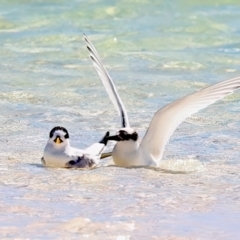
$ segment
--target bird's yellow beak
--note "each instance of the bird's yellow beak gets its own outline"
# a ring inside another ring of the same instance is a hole
[[[57,143],[55,144],[60,144],[62,142],[60,138],[58,137],[57,137],[55,142]]]

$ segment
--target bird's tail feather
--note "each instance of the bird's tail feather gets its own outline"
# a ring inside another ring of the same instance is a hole
[[[100,159],[102,159],[112,156],[112,152],[105,152],[107,153],[102,153]]]

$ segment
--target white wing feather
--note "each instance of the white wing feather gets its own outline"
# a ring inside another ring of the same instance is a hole
[[[127,112],[118,93],[114,84],[110,76],[107,71],[103,65],[99,55],[95,48],[85,34],[84,36],[84,40],[85,40],[87,44],[87,48],[90,53],[90,57],[92,61],[93,65],[97,72],[110,98],[116,109],[121,117],[121,121],[122,127],[130,127]]]
[[[95,143],[93,144],[84,150],[86,151],[86,152],[92,155],[100,155],[104,149],[105,148],[105,144],[99,143]]]
[[[240,77],[224,81],[203,89],[199,91],[185,97],[179,99],[167,105],[156,112],[144,137],[141,143],[141,147],[147,152],[151,154],[152,156],[157,162],[161,160],[165,147],[171,136],[175,130],[185,119],[191,115],[223,98],[228,95],[233,93],[235,90],[240,88]]]
[[[78,159],[76,158],[81,157],[85,154],[89,154],[89,152],[83,149],[79,149],[72,147],[70,147],[70,146],[65,149],[65,154],[73,160]]]

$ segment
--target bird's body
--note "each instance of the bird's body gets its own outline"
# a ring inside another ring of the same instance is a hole
[[[70,144],[68,131],[62,127],[56,127],[51,130],[50,134],[49,139],[45,147],[43,156],[41,160],[44,165],[54,167],[63,167],[71,168],[69,167],[78,168],[92,168],[98,164],[101,156],[101,154],[104,149],[107,142],[106,138],[109,134],[107,133],[104,137],[99,143],[95,143],[88,148],[83,150],[71,147]]]
[[[142,148],[139,148],[139,143],[138,139],[134,138],[132,139],[128,139],[124,141],[118,141],[116,145],[114,146],[113,150],[112,155],[114,162],[117,166],[125,167],[126,166],[140,166],[151,165],[156,166],[156,164],[146,152],[144,152]],[[127,138],[129,138],[127,136],[122,134],[122,133],[126,132],[130,135],[136,133],[133,129],[129,128],[121,128],[119,131],[122,139]],[[109,139],[110,141],[112,137],[110,135]],[[129,165],[129,162],[131,162],[131,165]],[[131,161],[128,160],[131,159]]]
[[[99,160],[99,156],[92,155],[89,153],[85,151],[68,146],[65,149],[61,150],[56,150],[54,147],[47,145],[44,151],[43,161],[44,160],[46,165],[48,166],[57,167],[66,167],[70,166],[69,163],[70,162],[77,167],[82,167],[80,168],[88,167],[92,167],[97,164],[98,164]]]
[[[139,147],[139,143],[133,142],[134,141],[128,142],[119,142],[115,145],[113,150],[112,155],[114,162],[117,166],[123,167],[136,166],[157,166],[157,163],[153,160],[149,154],[145,152],[140,148]]]
[[[228,95],[233,93],[236,90],[240,88],[240,77],[220,82],[172,102],[157,111],[154,116],[145,135],[140,143],[138,143],[138,135],[136,131],[130,127],[126,110],[111,78],[107,71],[103,65],[99,56],[95,48],[88,38],[85,35],[85,40],[87,43],[87,48],[90,53],[90,57],[97,72],[110,98],[121,117],[122,127],[117,133],[117,135],[108,137],[108,140],[113,140],[117,141],[112,153],[114,163],[119,166],[123,167],[138,166],[159,166],[159,163],[162,158],[165,147],[171,136],[179,125],[188,117],[202,109],[203,109]]]

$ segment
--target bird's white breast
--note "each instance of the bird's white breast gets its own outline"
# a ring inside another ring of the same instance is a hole
[[[112,155],[114,163],[118,166],[124,167],[137,166],[157,166],[157,164],[150,154],[140,147],[138,143],[130,140],[131,141],[126,141],[118,142],[114,147]]]
[[[66,163],[70,161],[72,159],[63,152],[65,151],[62,151],[56,150],[47,145],[44,151],[44,155],[43,155],[46,166],[57,167],[65,167]]]

